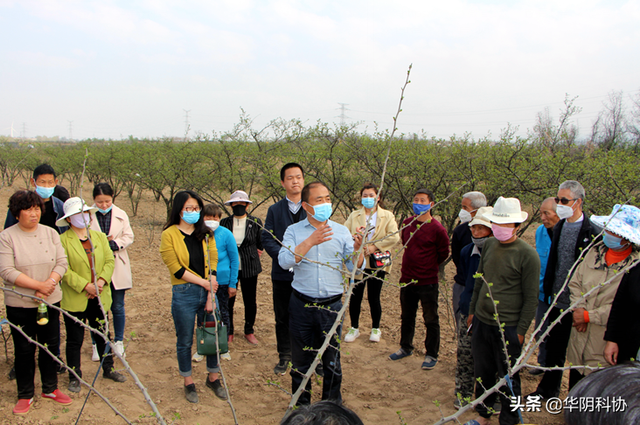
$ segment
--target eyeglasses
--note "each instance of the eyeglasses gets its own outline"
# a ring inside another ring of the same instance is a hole
[[[569,203],[570,202],[575,201],[579,198],[574,198],[570,199],[566,198],[561,198],[555,197],[554,199],[556,203],[557,204],[568,205]]]
[[[200,208],[199,206],[197,207],[184,207],[184,210],[187,212],[200,212]]]

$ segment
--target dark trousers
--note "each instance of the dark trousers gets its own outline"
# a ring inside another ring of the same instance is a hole
[[[254,327],[257,311],[256,295],[257,289],[257,280],[258,276],[257,275],[253,277],[240,278],[238,284],[238,290],[242,290],[243,301],[245,309],[245,315],[244,334],[246,335],[254,333]],[[229,314],[228,335],[234,335],[234,330],[233,320],[234,312],[234,308],[236,297],[235,296],[229,298],[228,306]]]
[[[273,306],[275,318],[275,326],[277,345],[277,349],[280,360],[291,361],[291,345],[289,329],[289,302],[292,294],[291,281],[277,280],[272,280],[273,296]]]
[[[229,292],[228,294],[229,285],[219,285],[216,294],[216,305],[219,310],[223,325],[224,324],[229,326],[230,321],[229,306],[228,308],[229,300]]]
[[[419,301],[422,307],[423,317],[427,332],[425,342],[426,354],[431,356],[437,359],[440,345],[440,329],[438,311],[438,284],[422,285],[416,285],[410,284],[400,289],[401,315],[401,347],[406,351],[414,351],[413,340],[415,332],[415,321]]]
[[[45,325],[38,325],[36,321],[38,308],[25,308],[6,306],[7,320],[19,327],[32,339],[47,347],[53,354],[58,351],[60,327],[59,322],[59,311],[52,308],[48,309],[49,322]],[[11,328],[11,332],[14,344],[15,364],[16,379],[18,392],[18,399],[31,399],[34,395],[35,357],[36,345],[30,342],[17,329]],[[58,364],[45,350],[39,347],[38,358],[38,368],[40,372],[43,393],[50,394],[58,388],[57,372]],[[56,306],[61,305],[57,302]]]
[[[65,315],[64,319],[67,336],[66,352],[67,366],[75,371],[82,378],[81,365],[81,350],[85,332],[85,328],[70,318]],[[75,317],[83,322],[88,322],[89,326],[104,332],[102,322],[104,318],[97,299],[89,299],[85,311],[79,312],[74,312],[68,311],[67,313]],[[102,357],[105,352],[106,344],[104,338],[92,331],[92,335],[96,343],[98,354]],[[103,369],[105,372],[113,370],[114,362],[111,353],[103,359]],[[69,379],[71,380],[76,379],[70,372]],[[106,336],[110,337],[108,332]]]
[[[507,374],[507,362],[501,337],[499,327],[485,324],[474,316],[472,332],[472,351],[474,366],[474,377],[481,382],[476,384],[475,394],[477,398],[481,397],[487,389],[493,387],[497,381],[496,377],[501,378]],[[511,402],[509,396],[521,397],[521,386],[519,374],[517,373],[511,376],[513,391],[506,385],[500,388],[501,411],[498,422],[502,425],[510,425],[519,423],[518,411],[512,411],[510,406]],[[504,326],[504,335],[507,342],[507,351],[512,367],[522,350],[517,333],[517,326]],[[490,418],[492,414],[485,406],[494,406],[496,399],[497,393],[493,393],[484,400],[484,404],[477,405],[476,410],[481,417]]]
[[[375,271],[375,270],[366,269],[364,274],[369,274],[373,276],[357,282],[353,290],[349,307],[349,312],[351,321],[351,325],[354,329],[359,327],[359,318],[361,310],[361,304],[363,299],[365,284],[367,287],[368,299],[372,320],[372,328],[376,329],[380,327],[380,324],[382,311],[380,299],[383,283],[386,273],[382,270]]]
[[[341,300],[319,307],[310,306],[305,308],[305,303],[292,294],[290,298],[289,310],[290,318],[289,328],[291,337],[292,359],[292,368],[290,374],[292,378],[292,393],[295,393],[302,383],[303,378],[317,355],[318,341],[323,340],[335,321],[342,304]],[[322,396],[322,400],[332,400],[338,403],[342,403],[341,390],[342,373],[340,361],[339,343],[337,336],[341,335],[341,324],[322,356],[322,361],[324,372]],[[309,405],[311,398],[311,380],[308,380],[305,390],[298,399],[297,405]]]
[[[546,340],[546,353],[545,366],[549,367],[560,366],[564,366],[566,358],[566,354],[572,327],[572,315],[569,311],[561,320],[561,321],[552,328]],[[563,372],[564,371],[559,370],[555,371],[546,371],[543,376],[537,388],[540,393],[545,397],[549,398],[559,396]],[[549,314],[549,323],[551,323],[559,317],[561,313],[560,309],[553,307]]]

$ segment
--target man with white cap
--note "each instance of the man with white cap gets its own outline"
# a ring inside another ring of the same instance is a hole
[[[474,376],[483,383],[476,386],[476,398],[481,397],[486,388],[491,388],[496,383],[496,376],[503,377],[508,372],[507,361],[513,364],[520,354],[525,335],[535,314],[539,292],[538,279],[540,268],[540,261],[535,250],[517,236],[517,230],[529,215],[522,211],[518,199],[499,197],[492,212],[484,216],[492,222],[493,238],[488,239],[484,246],[477,272],[483,275],[475,281],[474,291],[469,310],[469,318],[467,324],[472,327],[472,351],[474,362]],[[500,398],[502,405],[500,416],[500,424],[515,424],[519,422],[519,412],[511,408],[509,396],[521,396],[520,375],[516,373],[510,377],[511,383],[510,388],[506,385],[500,389]],[[492,413],[486,406],[493,406],[496,394],[487,397],[484,404],[477,405],[476,410],[480,416],[470,423],[484,425],[489,424]],[[508,358],[505,354],[502,333],[507,344]]]

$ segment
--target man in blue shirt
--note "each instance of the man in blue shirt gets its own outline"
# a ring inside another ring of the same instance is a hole
[[[343,275],[343,265],[349,270],[353,270],[352,255],[361,247],[362,239],[361,234],[351,235],[347,227],[329,220],[332,212],[331,200],[328,188],[322,182],[313,182],[304,187],[301,194],[302,206],[307,213],[307,218],[288,227],[283,238],[283,245],[278,256],[279,265],[284,269],[293,269],[292,293],[289,304],[292,365],[292,394],[297,391],[317,354],[316,350],[311,350],[307,347],[318,348],[316,342],[324,339],[336,320],[336,312],[342,308],[341,300],[348,275]],[[340,390],[342,378],[338,337],[342,333],[339,325],[336,332],[332,337],[331,343],[322,355],[324,373],[322,399],[341,403],[342,399]],[[300,395],[296,405],[310,404],[311,381],[306,384],[306,391]],[[363,257],[359,256],[358,267],[362,265]]]

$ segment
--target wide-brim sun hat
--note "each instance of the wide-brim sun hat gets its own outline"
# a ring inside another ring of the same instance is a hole
[[[494,205],[492,212],[483,216],[493,223],[504,224],[514,223],[518,224],[526,221],[528,217],[528,213],[521,210],[520,201],[516,198],[505,198],[500,196]]]
[[[253,203],[245,192],[241,190],[238,190],[231,194],[231,195],[229,200],[225,202],[225,205],[229,205],[234,202],[245,202],[251,204]]]
[[[611,214],[607,216],[592,216],[591,221],[598,226],[602,227],[618,236],[628,240],[635,245],[640,245],[640,208],[633,206],[616,204],[613,208]]]
[[[468,225],[470,227],[474,225],[483,225],[491,229],[491,221],[485,217],[493,211],[493,207],[489,206],[487,207],[482,207],[477,210],[475,215]]]
[[[69,223],[65,219],[71,216],[83,212],[95,213],[99,209],[95,207],[91,207],[79,197],[70,197],[64,204],[63,208],[64,216],[56,221],[56,226],[61,227],[68,227]]]

